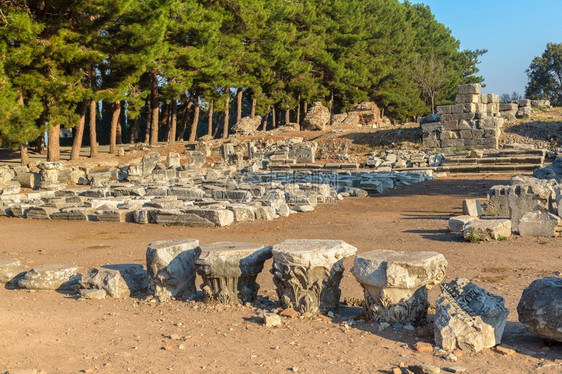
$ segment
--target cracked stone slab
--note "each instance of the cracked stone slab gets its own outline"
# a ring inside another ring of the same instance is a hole
[[[18,283],[19,287],[27,289],[44,290],[75,290],[81,277],[78,273],[79,268],[77,266],[64,264],[47,264],[36,266],[29,271],[28,271]]]

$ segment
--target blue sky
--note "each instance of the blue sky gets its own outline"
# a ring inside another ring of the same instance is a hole
[[[509,93],[516,91],[523,94],[527,81],[526,70],[535,56],[541,55],[549,42],[562,43],[562,0],[536,0],[532,1],[520,0],[472,0],[468,1],[458,0],[411,0],[412,3],[421,3],[429,5],[437,20],[448,27],[456,39],[460,40],[462,49],[487,49],[488,53],[481,58],[480,73],[485,79],[483,93]]]

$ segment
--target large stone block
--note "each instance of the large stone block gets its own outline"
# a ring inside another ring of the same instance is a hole
[[[256,281],[257,276],[263,269],[264,261],[272,257],[272,247],[254,243],[228,242],[219,242],[201,246],[201,255],[196,263],[196,270],[203,280],[202,290],[204,291],[206,300],[214,300],[224,304],[241,304],[256,301],[259,285]]]
[[[319,102],[315,102],[309,110],[304,119],[303,124],[303,130],[320,131],[326,129],[330,122],[330,110],[322,105],[323,104]]]
[[[434,325],[435,342],[444,349],[450,351],[457,349],[469,352],[477,352],[500,344],[509,312],[505,305],[504,298],[493,294],[465,279],[458,278],[449,283],[441,284],[442,292],[436,303],[436,311]]]
[[[24,275],[26,268],[18,259],[14,258],[10,258],[8,259],[0,259],[0,283],[9,283],[15,280],[17,281],[20,277]]]
[[[173,297],[178,298],[188,297],[196,293],[195,276],[196,278],[195,264],[201,253],[198,240],[192,239],[178,239],[180,240],[157,241],[149,244],[146,255],[147,268],[149,280],[149,289],[159,301],[164,301]]]
[[[424,324],[429,304],[427,297],[427,289],[441,282],[445,275],[447,263],[443,255],[435,252],[402,252],[387,250],[375,250],[357,255],[351,271],[364,290],[366,314],[371,321],[378,322],[413,324]]]
[[[475,199],[467,199],[463,200],[462,205],[463,215],[466,215],[474,217],[479,217],[483,215],[482,210],[482,208],[479,200]]]
[[[19,287],[27,289],[46,290],[75,290],[81,277],[78,273],[78,267],[76,266],[61,264],[48,264],[34,267],[21,278],[18,283]]]
[[[114,265],[109,265],[91,268],[82,278],[79,283],[79,292],[86,290],[104,290],[109,297],[116,298],[124,298],[128,297],[132,294],[139,292],[147,292],[148,284],[147,272],[143,269],[142,265],[136,264],[118,264]]]
[[[480,220],[469,222],[465,227],[463,235],[465,240],[470,241],[490,241],[505,238],[509,238],[511,235],[511,221],[507,219],[494,219],[492,220]]]
[[[556,216],[547,212],[528,212],[520,219],[518,227],[519,233],[522,236],[533,236],[556,237],[562,236],[562,218]]]
[[[525,290],[524,290],[517,308],[520,322],[530,331],[545,338],[556,340],[562,342],[562,278],[550,277],[534,280]]]
[[[478,218],[474,216],[464,215],[460,215],[462,216],[451,217],[448,222],[449,231],[455,233],[463,233],[465,228],[468,223],[477,220]]]
[[[510,186],[507,192],[507,197],[510,215],[511,219],[517,222],[528,212],[548,212],[549,210],[552,191],[544,186],[537,184],[517,184],[519,185]]]
[[[272,272],[280,302],[284,308],[292,308],[301,313],[312,313],[334,311],[338,310],[341,292],[339,288],[344,268],[343,263],[344,259],[356,253],[356,248],[340,240],[310,240],[288,239],[283,242],[274,246],[272,251],[274,260]]]
[[[240,135],[250,136],[254,134],[262,123],[262,116],[248,116],[243,118],[233,126],[233,130],[235,134]]]
[[[477,95],[481,93],[481,85],[479,84],[469,84],[465,85],[460,85],[458,88],[458,93],[461,94],[477,94]]]

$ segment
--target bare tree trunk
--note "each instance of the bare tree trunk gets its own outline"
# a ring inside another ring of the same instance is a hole
[[[213,125],[214,99],[211,99],[210,103],[209,103],[208,122],[208,135],[213,136]]]
[[[434,114],[435,113],[434,98],[435,95],[433,93],[431,96],[431,104],[432,114]]]
[[[43,155],[45,146],[44,139],[44,134],[42,133],[35,141],[35,152]]]
[[[239,88],[237,92],[237,108],[236,123],[238,123],[242,118],[242,109],[243,93],[242,88]]]
[[[83,136],[84,130],[86,113],[88,104],[86,100],[84,100],[81,107],[80,112],[80,117],[78,126],[74,137],[73,142],[71,153],[70,160],[75,160],[79,159],[81,147],[82,147]]]
[[[27,144],[21,144],[20,147],[21,165],[21,166],[25,166],[29,165],[29,159],[28,148]]]
[[[170,105],[165,103],[162,103],[162,111],[160,124],[159,126],[165,130],[164,137],[163,137],[166,142],[170,141],[169,140],[169,119]]]
[[[276,124],[276,114],[275,107],[273,107],[272,110],[272,128],[276,128],[277,127]]]
[[[290,109],[287,107],[285,111],[285,126],[289,125],[290,121]]]
[[[48,132],[48,148],[47,161],[60,161],[60,144],[59,140],[60,132],[60,125],[52,125]]]
[[[219,125],[221,122],[222,118],[224,115],[224,113],[218,113],[217,118],[216,126],[214,127],[212,136],[214,139],[217,135],[219,127]]]
[[[97,133],[96,128],[96,111],[97,103],[95,100],[91,100],[90,103],[89,119],[90,147],[90,158],[97,157],[98,155]]]
[[[191,142],[195,141],[197,133],[200,111],[199,98],[197,97],[196,96],[195,101],[194,115],[190,133],[189,140]]]
[[[155,146],[158,144],[159,116],[159,107],[158,84],[158,78],[156,72],[152,72],[151,82],[152,108],[151,107],[152,113],[151,133],[150,140],[150,145]]]
[[[147,99],[147,116],[146,129],[145,134],[144,143],[148,144],[150,140],[150,136],[152,119],[152,107],[151,103],[152,99],[150,97],[148,98]]]
[[[117,134],[117,130],[121,109],[121,105],[119,100],[112,103],[112,113],[110,133],[110,143],[109,154],[116,154],[117,152],[116,142]]]
[[[186,107],[184,111],[184,115],[182,121],[181,130],[178,135],[178,138],[183,141],[185,138],[185,132],[186,132],[189,119],[189,112],[192,106],[193,106],[193,103],[190,99],[189,102],[187,102]],[[186,99],[187,100],[187,96]]]
[[[225,108],[224,123],[222,137],[224,139],[228,138],[229,122],[229,102],[230,98],[227,94],[227,96],[225,100]]]
[[[298,95],[297,104],[296,122],[296,123],[300,125],[301,123],[301,95]]]
[[[265,116],[263,120],[262,128],[262,132],[263,130],[264,132],[267,130],[267,126],[268,118],[270,113],[268,112]],[[268,110],[269,112],[269,107]]]
[[[253,117],[255,116],[257,103],[257,99],[253,98],[252,101],[251,116]]]
[[[334,95],[332,91],[330,98],[329,106],[330,114],[330,120],[329,124],[331,124],[332,123],[332,119],[334,110]]]
[[[304,103],[304,105],[303,112],[304,115],[305,117],[308,112],[308,104],[305,100]],[[303,118],[304,120],[304,117]]]
[[[137,115],[134,119],[131,127],[130,138],[130,144],[135,144],[136,141],[138,136],[139,128],[140,115]]]
[[[170,130],[169,140],[169,144],[175,144],[176,140],[177,122],[177,101],[174,99],[171,104],[171,110],[170,108],[171,113]]]

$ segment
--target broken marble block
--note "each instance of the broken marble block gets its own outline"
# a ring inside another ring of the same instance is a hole
[[[48,264],[46,265],[40,265],[33,268],[29,271],[19,280],[18,285],[19,287],[27,289],[44,290],[75,290],[81,277],[78,273],[78,267],[76,266],[63,264]]]
[[[8,259],[0,259],[0,283],[9,283],[20,278],[25,272],[26,268],[18,259],[14,258],[10,258]]]
[[[219,242],[201,246],[201,255],[196,263],[196,270],[203,280],[202,288],[205,294],[206,300],[218,301],[223,304],[242,304],[256,300],[259,285],[256,281],[256,277],[263,269],[265,261],[272,257],[272,248],[263,244],[232,242]]]
[[[136,264],[118,264],[114,265],[109,265],[91,268],[82,278],[79,283],[79,291],[82,295],[83,290],[89,290],[93,289],[105,291],[107,295],[113,298],[124,298],[128,297],[132,294],[139,292],[145,292],[148,287],[148,283],[147,272],[143,269],[142,265]]]
[[[466,215],[474,217],[479,217],[483,215],[482,208],[479,200],[475,199],[464,199],[462,205],[463,215]]]
[[[489,292],[466,279],[458,278],[449,283],[440,285],[442,292],[436,303],[436,311],[434,325],[435,342],[445,350],[450,351],[457,349],[469,352],[476,352],[500,344],[509,312],[505,305],[504,298]]]
[[[562,342],[562,278],[552,277],[547,277],[533,281],[524,291],[517,307],[520,322],[530,331],[545,338],[556,340]]]
[[[562,219],[559,217],[547,212],[542,213],[538,212],[528,212],[520,219],[518,227],[520,236],[533,236],[556,237],[562,236]]]
[[[273,257],[273,281],[276,286],[278,296],[283,308],[292,308],[301,313],[315,313],[320,312],[325,313],[338,310],[341,293],[339,286],[343,275],[344,267],[343,262],[345,258],[354,255],[358,249],[341,240],[322,240],[288,239],[283,242],[274,246],[272,251]]]
[[[166,240],[153,242],[149,244],[146,255],[147,267],[149,278],[149,289],[159,301],[165,301],[171,298],[181,298],[188,297],[196,293],[195,279],[196,277],[195,264],[201,253],[198,240],[194,239],[181,239],[177,240]]]
[[[448,222],[449,230],[450,232],[457,233],[463,233],[466,225],[470,222],[477,220],[478,218],[473,216],[465,215],[460,215],[462,216],[458,216],[450,218]]]
[[[373,322],[397,323],[417,325],[425,323],[429,304],[427,296],[427,289],[439,284],[444,278],[446,269],[448,263],[442,254],[434,252],[409,252],[386,250],[375,250],[357,255],[351,271],[364,290],[366,315]]]
[[[470,222],[465,225],[463,236],[466,241],[490,241],[511,237],[511,221],[507,219],[494,219],[492,220],[479,220]]]
[[[64,167],[62,162],[41,162],[36,166],[40,169],[39,188],[43,190],[58,190],[62,189],[62,185],[59,182],[58,178],[60,170]]]

